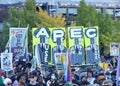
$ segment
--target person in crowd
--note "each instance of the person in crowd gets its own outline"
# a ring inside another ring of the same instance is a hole
[[[4,76],[4,72],[3,74],[2,70],[0,70],[0,86],[3,84]]]
[[[51,79],[51,75],[54,74],[57,80],[58,78],[58,74],[54,66],[53,66],[49,68],[49,73],[45,75],[47,75],[47,76],[45,80],[46,82]]]
[[[105,79],[105,77],[103,73],[102,73],[98,74],[98,75],[94,81],[94,84],[102,85],[102,84]]]
[[[86,86],[91,84],[87,81],[87,77],[85,76],[81,76],[81,80],[80,81],[79,86]]]
[[[113,81],[109,79],[105,80],[104,80],[102,84],[104,86],[113,86]]]
[[[28,86],[40,86],[37,82],[37,72],[36,71],[32,71],[29,76],[29,81]]]
[[[55,66],[52,66],[50,69],[50,75],[54,73],[56,78],[58,79],[58,75],[56,71]]]
[[[74,73],[76,76],[77,80],[79,80],[82,74],[81,75],[82,71],[80,67],[76,67],[75,69],[75,73]]]
[[[107,79],[111,79],[111,73],[108,71],[106,71],[105,73],[105,77],[106,81]]]
[[[66,84],[64,82],[60,81],[58,82],[58,86],[64,86]]]
[[[99,71],[100,74],[104,74],[104,69],[102,67]]]
[[[18,76],[21,72],[21,70],[16,66],[15,70],[14,68],[14,73],[15,73],[11,78],[13,82],[13,86],[18,86],[18,82],[17,78]]]
[[[3,82],[4,85],[2,86],[12,86],[12,80],[9,78],[5,78]]]
[[[75,81],[78,81],[79,80],[79,76],[76,74],[76,70],[74,68],[70,71],[72,72],[72,76],[73,76]]]
[[[27,66],[23,67],[23,70],[22,73],[23,71],[26,77],[26,81],[28,84],[29,79],[28,81],[30,70],[30,69],[29,65],[25,65]]]
[[[42,76],[38,76],[37,80],[39,85],[42,86],[46,86],[45,81]]]
[[[113,81],[113,85],[116,86],[116,71],[114,69],[111,74],[111,80]]]
[[[13,70],[12,70],[8,72],[8,76],[12,81],[13,83],[15,81],[16,77],[16,75],[15,75]]]
[[[26,81],[26,75],[24,73],[20,73],[20,75],[19,73],[17,77],[18,85],[15,86],[27,86]]]
[[[66,82],[65,79],[64,72],[62,72],[64,71],[60,72],[58,81],[58,85],[60,86],[64,86]]]
[[[79,83],[79,77],[76,73],[76,69],[72,68],[71,70],[72,74],[72,82],[74,85],[78,85]]]
[[[65,76],[64,71],[62,71],[62,74],[58,73],[55,68],[57,68],[54,66],[50,67],[50,72],[49,69],[48,70],[49,66],[49,65],[45,68],[41,66],[42,67],[37,66],[32,72],[30,72],[31,66],[31,62],[29,65],[28,62],[24,63],[26,62],[18,61],[15,66],[13,72],[10,71],[9,74],[9,79],[12,81],[9,83],[7,83],[7,81],[4,82],[4,84],[0,84],[0,86],[62,86],[66,85],[67,82],[66,82],[64,78]],[[88,65],[86,67],[89,68],[89,72],[87,68],[87,71],[85,67],[86,66],[83,66],[83,70],[81,66],[79,67],[73,67],[71,68],[72,76],[72,80],[71,84],[73,84],[70,86],[95,86],[96,83],[96,86],[116,86],[116,67],[111,70],[104,70],[102,67],[101,69],[96,66],[97,63],[95,63],[92,67]],[[1,79],[0,81],[1,81],[0,83],[3,83],[4,79]],[[13,82],[13,84],[9,85],[9,84]],[[6,76],[4,76],[5,78],[6,79]],[[13,63],[15,63],[14,61]],[[119,84],[118,86],[120,86]]]
[[[37,76],[41,76],[40,75],[44,77],[43,73],[44,75],[44,72],[42,72],[41,68],[37,66],[35,69],[36,73]]]
[[[51,73],[50,80],[47,81],[47,86],[58,86],[57,78],[56,77],[54,73],[52,75]]]
[[[93,75],[93,72],[92,71],[88,71],[87,74],[87,80],[90,84],[94,84],[95,77],[94,79]]]

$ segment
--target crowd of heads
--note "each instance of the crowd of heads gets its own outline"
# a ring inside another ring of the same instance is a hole
[[[82,66],[75,66],[71,67],[72,79],[71,85],[67,83],[69,82],[65,80],[65,74],[63,70],[62,69],[59,73],[58,70],[57,71],[56,66],[48,66],[50,65],[44,66],[38,66],[34,69],[35,70],[31,69],[32,65],[30,62],[26,62],[28,63],[21,61],[17,61],[19,62],[14,62],[13,67],[14,65],[14,69],[10,71],[6,72],[5,72],[1,70],[0,75],[0,86],[117,86],[116,83],[116,67],[115,67],[111,69],[110,67],[106,70],[98,66],[98,64]],[[119,82],[118,81],[118,86],[120,86]]]

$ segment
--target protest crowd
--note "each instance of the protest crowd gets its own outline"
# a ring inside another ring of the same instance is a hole
[[[61,71],[61,72],[58,73],[55,66],[46,67],[44,68],[37,66],[36,65],[35,69],[32,69],[32,60],[26,61],[27,62],[21,61],[17,61],[17,62],[13,60],[13,70],[6,72],[5,72],[1,70],[0,73],[0,86],[120,86],[120,82],[119,84],[120,78],[118,78],[118,85],[116,85],[116,67],[117,65],[113,63],[113,58],[109,58],[105,59],[103,56],[101,60],[102,62],[106,62],[108,63],[108,67],[109,68],[105,69],[101,67],[97,65],[99,64],[95,64],[92,66],[86,66],[86,70],[84,66],[84,69],[80,66],[71,67],[71,71],[72,75],[71,78],[72,80],[69,84],[65,79],[65,73]]]

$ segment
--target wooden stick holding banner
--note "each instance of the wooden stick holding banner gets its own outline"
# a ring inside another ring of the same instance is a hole
[[[26,50],[27,52],[26,56],[28,59],[29,61],[28,54],[28,41],[27,39],[26,42],[26,48],[27,46]],[[28,40],[28,35],[27,36],[29,28],[29,23],[27,26],[27,33],[26,36]]]

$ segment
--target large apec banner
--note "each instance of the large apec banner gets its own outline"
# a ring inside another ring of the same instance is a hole
[[[67,51],[66,45],[66,41],[65,28],[49,28],[50,32],[52,33],[51,36],[51,40],[50,40],[52,51],[51,49],[52,53],[51,51],[52,55],[52,58],[51,59],[53,64],[55,64],[55,56],[54,58],[56,52],[57,53],[66,53]]]
[[[99,39],[98,35],[99,37],[98,31],[98,27],[96,26],[94,27],[88,27],[84,28],[84,33],[85,41],[86,55],[86,63],[89,64],[93,64],[95,62],[99,62],[100,61],[99,50]]]
[[[33,37],[33,48],[34,54],[35,56],[39,56],[40,57],[36,57],[40,60],[39,62],[43,64],[48,64],[49,61],[50,63],[51,57],[51,46],[49,42],[50,38],[50,32],[48,28],[34,28],[32,29]],[[35,55],[36,52],[39,55]],[[38,50],[37,52],[36,50],[37,47],[37,51]]]
[[[16,60],[20,60],[20,59],[24,61],[26,61],[27,54],[28,48],[27,44],[28,42],[27,34],[28,30],[28,28],[10,28],[9,33],[9,50],[12,54],[13,52],[13,57],[17,58],[16,59]]]
[[[84,39],[83,34],[83,27],[82,26],[79,26],[75,27],[68,27],[68,32],[69,44],[70,56],[71,64],[75,65],[76,64],[80,64],[81,65],[85,63],[84,54],[84,41],[83,37]]]
[[[72,66],[77,64],[82,65],[86,63],[87,64],[93,64],[94,62],[98,62],[100,61],[99,50],[99,39],[98,28],[97,26],[93,27],[88,27],[84,28],[83,26],[76,26],[74,27],[68,27],[68,31],[67,33],[66,28],[34,28],[32,29],[33,39],[33,51],[35,56],[35,52],[37,52],[36,55],[39,60],[40,63],[44,63],[55,64],[55,54],[58,53],[63,54],[61,53],[66,53],[68,49],[70,52],[70,58]],[[66,33],[68,37],[68,41],[66,38]],[[69,48],[68,46],[69,44]],[[35,51],[36,50],[38,51]]]
[[[66,43],[65,36],[65,28],[33,28],[33,49],[35,54],[35,50],[34,50],[37,44],[40,46],[38,46],[39,48],[39,53],[38,53],[40,57],[39,57],[41,61],[41,63],[48,63],[48,62],[52,64],[55,64],[54,54],[57,53],[62,53],[67,51],[66,46],[65,48]]]

